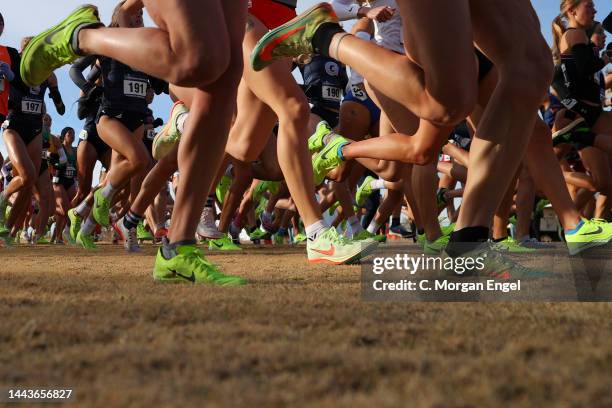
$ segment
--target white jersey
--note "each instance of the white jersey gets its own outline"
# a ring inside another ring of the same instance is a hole
[[[389,21],[382,23],[374,21],[375,31],[375,40],[378,45],[393,51],[403,54],[405,51],[403,45],[403,37],[402,22],[398,6],[395,0],[370,0],[365,5],[372,8],[386,6],[395,9],[395,14]],[[353,0],[333,0],[331,3],[340,20],[348,20],[357,18],[358,11],[361,6]]]

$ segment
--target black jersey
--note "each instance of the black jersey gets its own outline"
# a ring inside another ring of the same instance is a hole
[[[142,72],[136,71],[118,61],[108,58],[101,59],[101,66],[103,81],[103,90],[102,107],[112,109],[118,111],[127,111],[141,113],[145,113],[147,108],[147,104],[145,99],[148,85],[148,76]]]
[[[11,86],[8,106],[9,104],[9,112],[22,115],[33,121],[42,121],[42,118],[45,111],[44,98],[49,85],[47,80],[40,85],[35,87],[15,86]]]
[[[574,99],[586,101],[597,104],[601,104],[601,88],[599,70],[590,73],[586,72],[580,72],[575,57],[572,53],[561,54],[561,62],[555,66],[553,82],[553,87],[562,100],[570,99]],[[591,44],[594,59],[599,59],[595,44]]]
[[[66,179],[75,179],[77,175],[77,163],[76,152],[74,148],[72,149],[72,153],[69,153],[67,149],[63,145],[62,148],[66,155],[67,161],[65,164],[57,166],[58,173],[58,177]]]
[[[303,75],[305,93],[311,104],[334,109],[338,109],[343,96],[344,90],[348,83],[348,78],[345,66],[336,60],[327,57],[316,55],[309,64],[304,65],[301,69],[302,77]]]

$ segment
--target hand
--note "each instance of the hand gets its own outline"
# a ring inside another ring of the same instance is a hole
[[[385,22],[389,20],[393,17],[395,13],[395,9],[387,6],[378,7],[372,8],[364,15],[368,18],[374,21],[381,22]]]
[[[0,76],[7,78],[9,82],[13,80],[14,78],[14,74],[11,69],[9,65],[5,62],[0,62]]]

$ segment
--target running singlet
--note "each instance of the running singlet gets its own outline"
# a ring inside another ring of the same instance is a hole
[[[8,114],[8,102],[10,91],[10,83],[5,77],[0,80],[0,116],[6,117]],[[15,69],[12,58],[11,54],[16,55],[17,51],[0,45],[0,62],[4,62],[11,66],[12,70]]]
[[[58,177],[66,179],[75,179],[77,175],[77,169],[76,171],[77,164],[76,155],[73,147],[72,153],[70,153],[62,146],[66,154],[67,160],[66,164],[59,167],[58,170]]]
[[[40,85],[35,87],[26,87],[10,86],[9,110],[14,114],[24,115],[29,121],[42,121],[42,117],[45,110],[44,99],[48,86],[48,82],[46,81]]]
[[[601,88],[599,70],[588,74],[580,74],[574,56],[570,53],[561,55],[561,62],[555,68],[555,72],[553,82],[553,87],[562,99],[573,98],[599,104],[601,103]],[[594,44],[591,43],[594,55],[599,58]]]
[[[296,17],[296,13],[295,11],[297,0],[251,0],[248,4],[248,12],[259,20],[269,29],[274,29]]]
[[[393,17],[389,20],[383,23],[374,21],[375,31],[374,38],[377,44],[385,48],[404,55],[402,21],[399,9],[395,0],[370,0],[363,5],[371,8],[387,6],[395,10]],[[333,0],[331,3],[340,20],[348,20],[357,18],[358,11],[361,6],[354,0]]]
[[[103,89],[102,108],[108,108],[119,111],[127,111],[145,114],[147,106],[145,99],[148,85],[148,76],[141,72],[133,70],[128,66],[110,58],[104,58],[101,62],[101,66],[103,81]]]
[[[333,59],[318,55],[314,55],[310,63],[303,66],[301,70],[304,81],[304,87],[306,95],[311,104],[337,110],[343,97],[343,92],[348,82],[348,79],[345,66],[339,62]]]

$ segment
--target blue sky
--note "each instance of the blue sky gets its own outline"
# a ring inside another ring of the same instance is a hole
[[[5,30],[0,40],[0,44],[17,48],[21,38],[26,36],[35,34],[54,24],[80,4],[82,4],[82,0],[64,0],[60,1],[38,0],[21,0],[19,1],[3,1],[0,10],[4,17],[5,23]],[[75,128],[78,134],[81,124],[76,117],[76,107],[74,103],[78,97],[78,89],[72,83],[68,77],[68,68],[64,67],[56,72],[59,80],[60,88],[67,110],[64,116],[59,116],[54,110],[52,103],[48,103],[53,119],[53,133],[58,134],[63,127],[68,126]],[[544,35],[550,42],[550,22],[558,12],[558,0],[531,0],[540,18]],[[152,107],[156,116],[165,118],[172,104],[167,96],[162,95],[156,98]],[[99,7],[103,22],[109,22],[116,1],[110,0],[91,1]],[[316,0],[300,0],[297,5],[299,10],[309,7],[317,2]],[[610,10],[603,10],[604,1],[600,0],[595,3],[600,6],[599,15],[604,16]],[[0,150],[4,154],[7,152],[0,137]],[[152,21],[145,16],[145,25],[152,25]]]

